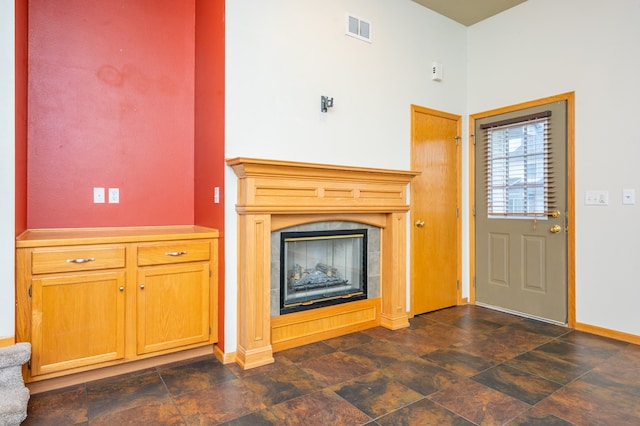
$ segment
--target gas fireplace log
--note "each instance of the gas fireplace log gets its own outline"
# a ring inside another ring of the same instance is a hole
[[[329,265],[322,263],[318,263],[315,268],[315,269],[320,271],[324,273],[329,277],[336,276],[336,278],[339,274],[338,269]]]

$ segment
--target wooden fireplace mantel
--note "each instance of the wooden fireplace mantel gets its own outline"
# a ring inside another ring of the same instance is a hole
[[[406,240],[407,186],[419,172],[245,158],[233,158],[226,161],[238,178],[238,197],[236,207],[238,215],[238,345],[235,359],[244,368],[252,368],[274,362],[271,342],[270,291],[271,242],[270,235],[273,230],[288,225],[341,218],[373,224],[381,227],[381,294],[380,313],[375,323],[390,329],[398,329],[408,326],[406,303]]]

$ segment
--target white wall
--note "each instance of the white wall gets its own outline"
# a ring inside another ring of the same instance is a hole
[[[410,104],[416,104],[460,115],[466,115],[466,28],[408,0],[233,0],[226,3],[226,157],[231,158],[237,156],[395,169],[410,169]],[[236,264],[237,240],[235,204],[237,195],[236,176],[227,168],[226,179],[226,259],[225,352],[234,352],[236,345]],[[345,16],[348,12],[372,23],[372,44],[345,36]],[[430,81],[430,68],[433,60],[444,64],[444,80],[440,83]],[[334,97],[334,106],[326,115],[320,112],[320,95]]]
[[[576,110],[575,154],[576,172],[576,318],[578,322],[640,336],[640,323],[637,308],[640,292],[638,277],[640,246],[640,205],[622,205],[622,188],[633,188],[640,192],[640,137],[633,127],[638,119],[640,96],[640,51],[637,44],[640,36],[640,2],[636,0],[618,0],[611,2],[596,0],[531,0],[470,28],[468,34],[469,69],[468,102],[470,114],[575,90]],[[610,191],[609,207],[584,206],[584,191],[593,189]]]
[[[15,38],[14,7],[14,1],[0,1],[0,100],[0,160],[0,295],[0,338],[11,337],[15,336],[14,307],[14,272],[15,208],[14,204],[15,194],[15,122],[15,65],[14,42]]]

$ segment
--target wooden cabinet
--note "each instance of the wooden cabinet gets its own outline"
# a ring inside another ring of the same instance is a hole
[[[149,268],[142,269],[139,273],[139,293],[137,303],[137,353],[142,354],[184,345],[209,341],[209,270],[207,264],[196,264]]]
[[[32,360],[26,377],[29,382],[215,343],[217,339],[217,230],[200,227],[147,227],[141,228],[78,229],[74,230],[28,230],[17,239],[17,339],[32,342]]]
[[[81,275],[65,274],[34,278],[32,282],[32,330],[32,358],[31,362],[32,376],[124,358],[124,322],[125,318],[124,299],[125,273],[118,271],[112,272],[86,273]]]

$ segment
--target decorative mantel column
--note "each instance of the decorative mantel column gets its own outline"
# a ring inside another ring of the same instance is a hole
[[[407,186],[418,172],[243,158],[233,158],[226,161],[238,177],[238,198],[236,208],[238,215],[238,343],[236,358],[239,365],[246,369],[260,366],[273,362],[273,350],[271,344],[270,290],[270,240],[273,216],[286,217],[290,222],[299,216],[300,223],[347,217],[351,220],[377,224],[382,216],[381,231],[381,312],[378,320],[380,325],[393,330],[408,326],[406,303],[406,240]]]

